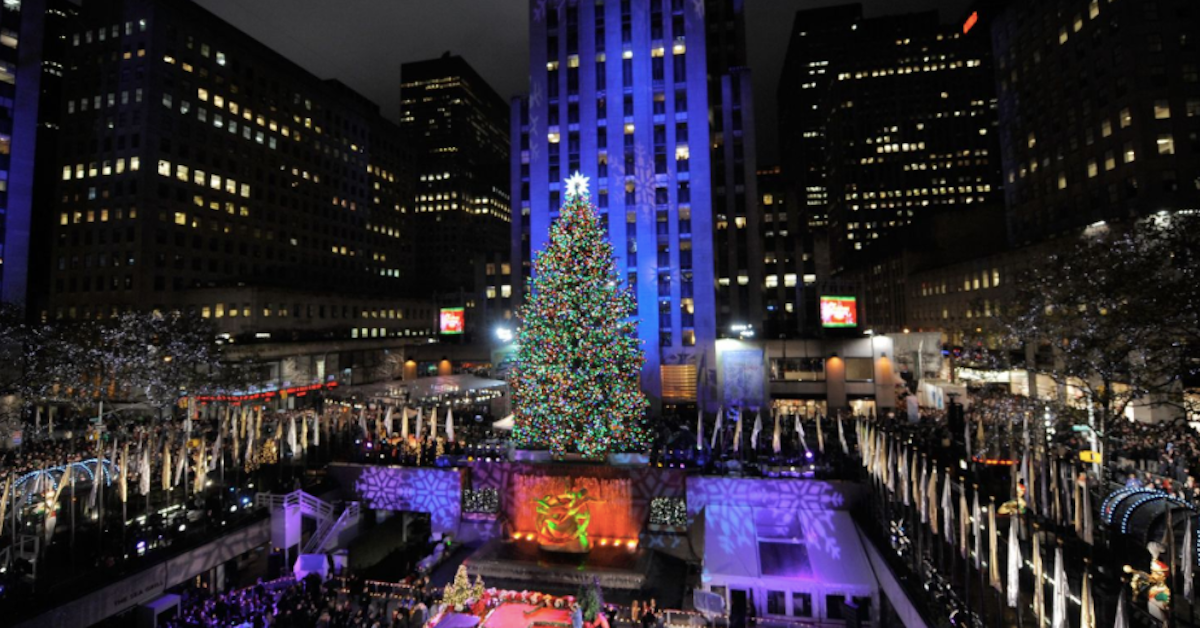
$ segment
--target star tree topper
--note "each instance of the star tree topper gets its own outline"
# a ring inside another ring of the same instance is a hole
[[[565,180],[566,186],[566,192],[568,196],[575,197],[587,194],[588,190],[588,184],[589,178],[577,171]]]

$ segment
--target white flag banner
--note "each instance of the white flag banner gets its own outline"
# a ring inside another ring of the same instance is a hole
[[[1114,623],[1114,628],[1130,628],[1127,615],[1126,600],[1127,594],[1125,589],[1122,585],[1117,605],[1116,611],[1116,615]]]
[[[454,442],[455,438],[452,410],[453,409],[448,407],[446,417],[446,430],[447,440],[450,442]]]
[[[976,488],[973,496],[972,511],[972,526],[974,557],[974,565],[977,569],[981,569],[982,565],[982,513],[979,502],[978,488]]]
[[[294,457],[298,455],[298,443],[296,425],[294,415],[289,417],[289,422],[287,436],[287,443],[290,451]]]
[[[920,517],[920,520],[923,524],[928,522],[927,503],[926,499],[928,483],[928,473],[926,460],[922,460],[918,489],[915,496]]]
[[[178,486],[183,478],[186,461],[186,435],[180,445],[178,457],[174,474],[173,486]]]
[[[389,405],[386,412],[384,420],[384,430],[385,432],[384,437],[390,437],[393,432],[393,418],[392,418],[394,407]]]
[[[1034,581],[1034,595],[1033,600],[1034,612],[1038,626],[1043,626],[1045,622],[1046,609],[1045,604],[1044,573],[1044,569],[1040,544],[1040,536],[1036,532],[1033,536],[1032,551],[1032,557]]]
[[[816,425],[816,429],[818,445],[818,451],[823,454],[825,449],[823,432],[822,423],[820,415],[814,415],[814,421]]]
[[[696,448],[698,451],[703,449],[704,435],[704,431],[703,410],[698,410],[696,434]]]
[[[1018,535],[1019,520],[1015,517],[1011,517],[1009,525],[1009,531],[1007,565],[1007,576],[1006,589],[1008,607],[1017,608],[1019,601],[1019,583],[1022,555]]]
[[[401,436],[404,441],[407,441],[409,436],[409,427],[408,416],[409,412],[407,407],[401,412]]]
[[[1190,602],[1194,602],[1194,563],[1196,559],[1194,547],[1195,540],[1194,536],[1195,532],[1193,528],[1193,517],[1188,513],[1185,531],[1185,536],[1182,545],[1182,557],[1181,557],[1184,598]]]
[[[966,494],[966,486],[964,481],[960,492],[958,501],[959,507],[959,548],[961,556],[965,561],[969,556],[969,550],[968,545],[970,516],[967,503]]]
[[[989,505],[988,514],[989,557],[988,559],[989,575],[989,584],[998,591],[1002,591],[1002,583],[1000,573],[1000,568],[998,562],[998,532],[996,524],[996,509],[994,501]]]
[[[735,429],[733,449],[734,453],[740,451],[740,446],[742,438],[742,428],[744,420],[744,416],[739,415],[736,424]]]
[[[951,477],[948,470],[944,481],[941,506],[943,519],[943,534],[947,543],[953,545],[955,541],[954,534],[954,511],[952,497],[952,486]]]
[[[755,451],[758,449],[758,438],[762,430],[761,411],[756,412],[755,421],[752,428],[751,441],[751,449]]]
[[[1069,588],[1063,560],[1062,547],[1057,547],[1055,554],[1054,581],[1054,589],[1051,628],[1069,628],[1067,616],[1068,612],[1067,608]]]
[[[777,410],[772,412],[774,420],[774,425],[772,439],[772,453],[779,454],[781,450],[781,437],[779,413]]]
[[[1080,603],[1081,601],[1080,628],[1096,628],[1097,625],[1096,618],[1095,604],[1092,592],[1091,581],[1091,575],[1086,570],[1082,577]]]
[[[926,497],[928,501],[928,512],[931,532],[935,534],[939,531],[938,506],[937,500],[938,496],[938,473],[936,464],[932,464],[930,471],[930,483]]]
[[[420,441],[423,437],[423,408],[418,408],[417,417],[416,427],[416,431],[415,435],[417,440]]]
[[[366,419],[366,408],[365,404],[360,412],[359,419],[359,426],[362,438],[366,438],[368,434],[368,429]]]
[[[149,494],[151,487],[151,471],[149,451],[149,447],[143,447],[141,459],[139,467],[139,494],[144,496]]]
[[[806,454],[809,450],[806,440],[806,434],[801,420],[798,414],[794,418],[795,428],[800,440],[802,448],[805,450]]]
[[[715,450],[717,445],[718,438],[722,430],[723,418],[723,406],[720,406],[716,416],[714,430],[711,439],[710,448]]]
[[[845,436],[842,418],[840,412],[836,416],[838,435],[839,439],[844,455],[849,455],[849,448]]]

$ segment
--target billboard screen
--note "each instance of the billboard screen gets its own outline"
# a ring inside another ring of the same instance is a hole
[[[441,308],[440,312],[439,327],[440,334],[448,335],[455,334],[463,334],[465,325],[465,315],[464,308],[460,307],[452,308]]]
[[[822,328],[840,328],[857,327],[857,320],[856,297],[850,296],[821,296],[819,300],[820,317]]]

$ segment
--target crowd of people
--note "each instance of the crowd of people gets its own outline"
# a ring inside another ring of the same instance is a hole
[[[368,595],[361,578],[322,580],[313,574],[301,580],[288,579],[265,584],[261,581],[253,586],[190,599],[181,607],[180,612],[165,623],[166,628],[402,628],[420,628],[430,615],[429,608],[433,601],[432,597],[410,600],[399,600]]]

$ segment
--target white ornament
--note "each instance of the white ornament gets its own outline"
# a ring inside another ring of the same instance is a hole
[[[566,191],[568,196],[579,196],[588,193],[588,184],[589,178],[577,171],[565,181],[567,187]]]

